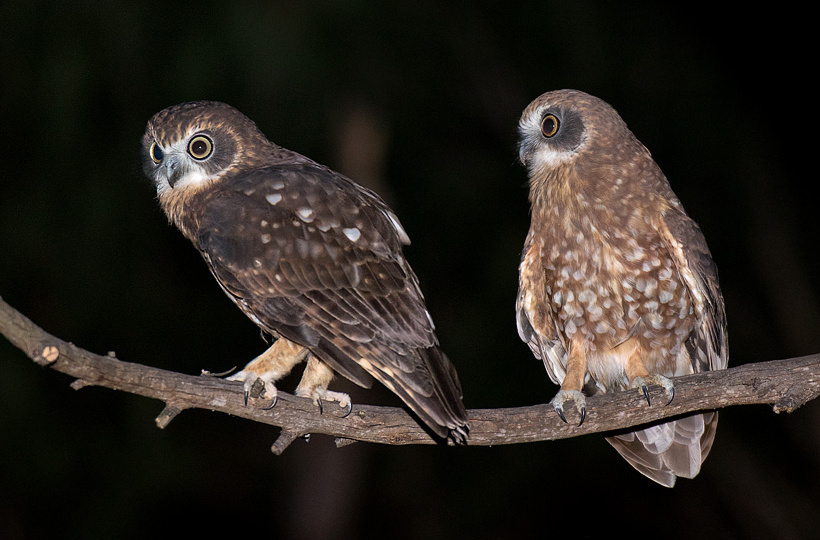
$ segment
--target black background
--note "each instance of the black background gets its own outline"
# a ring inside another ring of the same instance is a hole
[[[335,168],[380,192],[399,215],[413,242],[405,253],[419,276],[443,346],[458,367],[470,409],[546,403],[557,390],[515,332],[514,313],[518,259],[529,221],[525,171],[516,161],[516,125],[522,109],[543,91],[578,88],[611,102],[658,161],[689,213],[702,227],[719,267],[728,312],[731,366],[820,352],[820,268],[814,165],[816,45],[810,16],[785,4],[765,6],[774,12],[731,11],[716,3],[581,2],[201,2],[4,2],[0,7],[0,295],[48,331],[94,352],[114,350],[121,359],[188,373],[239,366],[265,348],[257,329],[222,294],[193,248],[167,223],[140,168],[140,140],[148,117],[168,105],[195,99],[225,100],[252,118],[271,140]],[[143,538],[164,535],[294,538],[524,538],[572,534],[584,538],[612,534],[673,538],[812,538],[820,526],[820,408],[815,402],[790,415],[774,415],[766,405],[724,409],[714,448],[699,477],[666,490],[637,474],[597,435],[556,442],[488,448],[393,447],[359,444],[336,450],[327,436],[298,441],[279,458],[269,452],[277,430],[215,413],[189,410],[161,431],[153,425],[162,403],[95,387],[73,392],[66,376],[40,368],[0,339],[0,535],[4,538]],[[340,380],[335,388],[351,392],[357,402],[397,404],[383,387],[366,392]],[[292,376],[279,386],[291,391],[298,379]]]

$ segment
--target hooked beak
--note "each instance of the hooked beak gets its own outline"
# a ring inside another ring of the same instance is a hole
[[[166,170],[165,174],[169,185],[172,189],[183,173],[180,161],[174,155],[167,155],[164,165]]]
[[[535,145],[529,140],[525,137],[523,137],[519,144],[519,159],[520,163],[526,167],[535,149]]]

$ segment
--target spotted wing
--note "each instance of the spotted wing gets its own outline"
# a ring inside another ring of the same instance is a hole
[[[224,290],[262,329],[304,345],[341,374],[366,387],[371,375],[399,395],[421,418],[443,436],[455,428],[465,434],[466,412],[462,403],[461,388],[453,365],[439,348],[432,321],[426,309],[415,275],[401,253],[401,244],[410,242],[394,214],[374,193],[325,168],[311,163],[262,168],[231,181],[230,188],[209,201],[200,226],[199,247]]]
[[[530,348],[535,357],[542,360],[550,379],[556,384],[560,385],[566,374],[566,347],[563,341],[563,334],[558,332],[555,318],[547,296],[548,287],[539,249],[533,240],[534,234],[530,232],[523,251],[519,271],[519,288],[516,304],[516,320],[519,336]]]
[[[696,326],[687,343],[694,372],[727,368],[728,360],[727,324],[723,298],[719,286],[717,267],[712,258],[704,237],[696,223],[677,207],[672,207],[664,214],[660,229],[661,236],[687,289],[692,297],[697,318]]]
[[[700,229],[684,212],[673,205],[663,216],[659,232],[692,299],[697,317],[696,325],[686,343],[686,351],[682,352],[689,360],[694,372],[726,368],[728,356],[725,307],[719,287],[717,269]],[[661,484],[670,487],[674,486],[676,477],[692,478],[697,475],[713,444],[718,420],[718,412],[712,411],[682,418],[640,430],[620,434],[606,439],[620,454],[641,473]]]

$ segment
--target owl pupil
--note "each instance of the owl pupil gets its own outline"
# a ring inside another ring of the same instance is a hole
[[[551,114],[548,114],[542,119],[541,128],[542,135],[547,138],[554,136],[557,132],[559,127],[559,123],[557,117]]]
[[[188,151],[192,157],[198,160],[203,160],[207,158],[211,155],[213,148],[213,144],[210,139],[205,136],[201,135],[191,140],[188,147]]]

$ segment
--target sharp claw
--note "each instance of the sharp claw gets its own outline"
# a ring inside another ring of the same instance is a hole
[[[568,422],[564,413],[564,404],[568,401],[573,401],[576,409],[580,415],[580,421],[578,426],[580,426],[584,423],[586,416],[586,409],[585,398],[580,391],[570,390],[560,390],[550,402],[561,420],[565,423],[569,423]]]
[[[666,405],[670,404],[675,397],[674,386],[669,379],[660,375],[651,375],[645,378],[637,377],[631,383],[631,388],[638,388],[642,393],[648,404],[651,405],[648,388],[648,384],[655,384],[662,387],[669,398]]]
[[[265,407],[263,407],[263,410],[270,410],[274,408],[278,401],[278,392],[273,398],[272,402],[269,406]]]
[[[249,397],[249,389],[245,389],[244,394],[244,404],[247,408]]]
[[[347,417],[352,411],[352,403],[347,394],[329,391],[325,389],[318,389],[309,390],[297,388],[296,395],[302,397],[310,399],[319,410],[320,415],[324,414],[325,402],[338,402],[340,408],[342,408],[345,412],[343,417]]]

